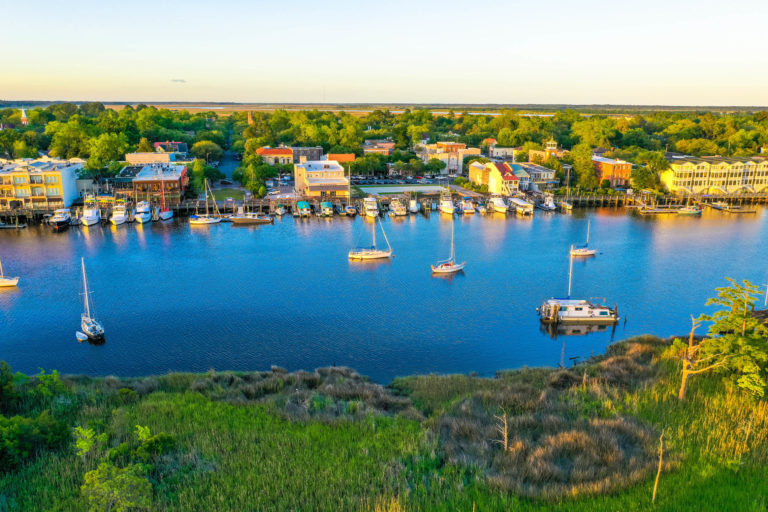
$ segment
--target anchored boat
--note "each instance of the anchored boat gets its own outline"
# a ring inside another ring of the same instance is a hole
[[[372,245],[369,247],[359,247],[350,251],[348,255],[349,259],[354,260],[368,260],[388,258],[392,257],[392,250],[382,224],[381,227],[387,246],[387,250],[379,249],[376,246],[376,224],[380,222],[377,216],[375,223],[372,224]]]
[[[0,262],[0,287],[16,287],[19,281],[19,277],[5,277],[4,273],[1,260]]]
[[[459,263],[455,263],[454,242],[454,223],[452,220],[451,243],[450,254],[448,259],[439,261],[437,265],[432,265],[431,268],[433,273],[440,274],[446,274],[458,272],[463,270],[466,264],[465,262]]]
[[[89,340],[99,340],[104,337],[104,330],[101,324],[96,320],[92,314],[92,307],[90,295],[88,288],[86,272],[83,258],[81,258],[82,274],[83,280],[84,310],[81,316],[81,332],[76,333],[78,339],[82,341],[80,334],[84,334]]]
[[[586,257],[593,256],[597,253],[596,249],[590,249],[588,243],[589,245],[590,224],[590,220],[588,220],[587,234],[586,239],[586,243],[582,246],[574,247],[572,244],[570,251],[570,255],[574,257]]]
[[[568,296],[564,298],[554,298],[546,300],[537,310],[540,317],[540,321],[545,324],[604,324],[614,324],[618,322],[617,305],[612,309],[606,306],[582,299],[571,299],[571,290],[573,262],[572,254],[569,258],[569,273]]]
[[[220,214],[217,207],[215,199],[213,203],[214,215],[209,214],[208,199],[208,193],[210,189],[207,178],[204,182],[205,196],[205,214],[198,214],[196,209],[195,215],[190,215],[190,225],[205,225],[216,224],[221,222]],[[212,191],[211,194],[213,196]]]

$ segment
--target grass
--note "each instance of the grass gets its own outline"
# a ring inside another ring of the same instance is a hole
[[[225,200],[230,197],[234,200],[239,201],[243,200],[245,194],[245,190],[241,189],[233,188],[223,188],[221,189],[213,189],[212,191],[214,196],[217,201],[221,201]]]
[[[210,372],[206,374],[177,374],[133,379],[66,377],[66,393],[50,400],[52,410],[67,421],[107,433],[111,448],[128,439],[137,424],[149,426],[153,433],[165,432],[177,438],[177,451],[162,460],[153,484],[153,510],[375,510],[379,511],[432,510],[608,511],[661,510],[766,510],[765,465],[768,460],[768,404],[738,391],[717,376],[696,376],[685,403],[676,400],[677,367],[665,341],[645,336],[611,346],[607,354],[570,369],[525,369],[499,372],[495,378],[426,375],[398,379],[385,388],[345,367],[290,373],[276,367],[267,372]],[[0,474],[0,510],[87,510],[79,489],[89,465],[68,449],[41,453],[15,472]],[[665,463],[656,504],[649,502],[657,463],[658,435],[665,432]],[[509,426],[506,450],[498,428],[505,412]]]

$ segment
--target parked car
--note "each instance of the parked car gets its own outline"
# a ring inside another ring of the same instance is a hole
[[[220,184],[223,185],[231,185],[234,183],[231,181],[226,179],[222,179],[221,181],[220,179]]]

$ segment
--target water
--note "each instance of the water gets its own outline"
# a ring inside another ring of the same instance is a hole
[[[691,315],[705,311],[704,303],[727,276],[765,284],[768,271],[768,210],[747,217],[707,211],[702,218],[641,218],[619,210],[606,209],[567,215],[537,213],[532,221],[496,215],[455,217],[457,258],[468,261],[466,272],[452,277],[432,277],[428,265],[448,256],[451,228],[449,217],[437,214],[382,221],[396,256],[391,262],[365,263],[347,261],[348,249],[370,241],[370,219],[278,219],[273,226],[236,227],[226,224],[198,228],[178,219],[164,224],[77,228],[56,235],[43,226],[19,231],[0,231],[0,256],[8,274],[21,276],[20,288],[0,291],[0,356],[17,370],[35,373],[39,367],[70,373],[131,376],[183,371],[268,369],[273,363],[292,370],[336,364],[351,366],[383,383],[400,374],[470,372],[491,376],[496,370],[531,365],[555,365],[602,352],[611,341],[646,332],[664,336],[688,332]],[[585,335],[552,338],[541,330],[535,308],[546,298],[567,293],[568,245],[584,242],[588,215],[591,219],[591,243],[601,251],[597,258],[574,262],[573,297],[605,296],[609,304],[617,303],[622,320],[616,328]],[[85,258],[97,314],[108,332],[104,346],[77,343],[75,337],[81,311],[79,258]]]

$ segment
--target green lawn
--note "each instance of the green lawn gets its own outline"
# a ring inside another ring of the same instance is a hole
[[[231,188],[224,188],[220,189],[213,189],[213,195],[217,201],[221,201],[225,200],[230,197],[237,201],[242,201],[245,195],[245,190],[241,189]]]

